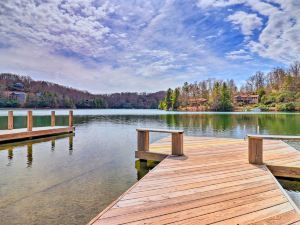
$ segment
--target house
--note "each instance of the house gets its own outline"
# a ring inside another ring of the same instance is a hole
[[[188,100],[188,102],[190,106],[197,106],[202,105],[208,101],[207,99],[203,98],[190,97]]]
[[[22,105],[25,104],[27,95],[25,92],[17,91],[5,91],[4,94],[7,98],[12,99],[18,101],[18,103]]]
[[[259,95],[238,95],[234,96],[234,103],[238,103],[251,104],[257,104],[259,101]]]
[[[24,91],[24,85],[22,83],[16,82],[18,83],[14,83],[13,86],[13,90],[18,91]]]

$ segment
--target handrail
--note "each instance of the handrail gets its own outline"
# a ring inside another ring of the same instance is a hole
[[[263,139],[276,140],[300,140],[300,136],[294,136],[274,135],[255,135],[249,134],[248,136],[247,134],[248,140],[248,157],[249,163],[254,164],[262,165],[263,163]]]
[[[33,114],[31,110],[30,110],[28,111],[27,112],[27,131],[32,131],[33,127]],[[9,110],[11,111],[8,111],[8,130],[13,130],[14,128],[14,118],[13,111]],[[70,110],[69,113],[69,127],[73,127],[73,110]],[[55,125],[55,111],[51,111],[51,126],[54,127]]]
[[[168,130],[158,129],[142,128],[138,128],[137,130],[136,128],[137,134],[137,151],[146,152],[150,151],[149,150],[149,133],[151,132],[170,133],[172,134],[172,155],[176,155],[179,156],[183,155],[183,135],[184,131],[182,130]]]
[[[264,139],[282,140],[300,140],[300,136],[294,136],[278,135],[262,135],[251,134],[247,135],[249,138]]]
[[[144,128],[138,128],[135,130],[140,131],[147,131],[152,132],[167,133],[184,133],[184,130],[172,130],[160,129]]]

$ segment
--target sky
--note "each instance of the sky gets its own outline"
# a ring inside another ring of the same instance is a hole
[[[7,72],[30,76],[34,79],[54,82],[94,93],[131,92],[152,92],[180,86],[185,82],[194,82],[210,78],[223,79],[233,79],[239,85],[258,70],[266,72],[277,66],[287,68],[293,61],[300,60],[300,0],[147,0],[126,0],[120,1],[108,0],[0,0],[0,72]]]

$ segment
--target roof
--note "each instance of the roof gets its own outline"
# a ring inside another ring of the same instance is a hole
[[[188,101],[191,102],[207,102],[207,99],[203,98],[189,98]]]
[[[260,96],[258,95],[238,95],[234,96],[234,98],[239,98],[237,97],[246,98],[252,97],[253,98],[257,98]]]

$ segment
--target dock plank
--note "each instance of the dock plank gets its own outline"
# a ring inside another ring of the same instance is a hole
[[[69,133],[73,133],[74,131],[74,127],[66,126],[48,126],[46,127],[35,127],[30,131],[27,130],[27,128],[14,129],[10,130],[0,130],[0,143],[9,142],[13,142],[25,139],[37,138],[61,134]]]
[[[247,142],[242,139],[199,137],[192,137],[184,136],[184,156],[178,157],[168,156],[146,175],[112,204],[92,220],[89,224],[209,224],[297,224],[300,220],[298,210],[280,186],[268,169],[267,165],[285,166],[290,163],[300,162],[300,153],[290,146],[279,140],[265,140],[264,145],[264,158],[266,165],[254,165],[248,163]],[[150,145],[150,152],[165,154],[170,154],[170,138],[165,138]]]

